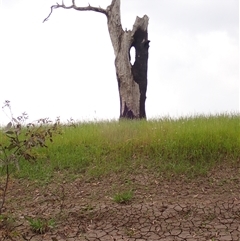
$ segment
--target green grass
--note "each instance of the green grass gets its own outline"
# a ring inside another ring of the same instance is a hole
[[[115,194],[113,197],[113,201],[120,204],[126,204],[130,202],[132,200],[133,196],[133,192],[130,190],[128,191],[120,192]]]
[[[216,165],[239,165],[240,159],[240,114],[220,114],[213,116],[196,116],[185,118],[181,118],[176,120],[168,118],[145,121],[111,121],[91,123],[77,123],[77,128],[71,127],[63,126],[63,134],[53,137],[53,143],[48,143],[48,148],[44,149],[39,149],[39,158],[36,163],[30,163],[26,161],[22,161],[20,166],[21,168],[20,172],[15,172],[15,176],[18,177],[43,180],[49,182],[55,172],[67,173],[68,177],[74,178],[82,174],[87,178],[96,178],[114,173],[119,173],[129,174],[140,173],[143,169],[163,175],[174,174],[183,174],[191,176],[202,175],[206,174],[208,170]],[[0,132],[0,143],[5,141],[3,134]]]
[[[26,217],[26,218],[30,224],[31,228],[32,229],[34,233],[43,234],[50,230],[51,228],[52,230],[55,226],[55,221],[53,219],[45,220],[47,219],[38,218],[34,218]]]

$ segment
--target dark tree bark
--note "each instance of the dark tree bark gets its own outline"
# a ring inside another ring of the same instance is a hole
[[[120,100],[120,118],[135,119],[146,118],[145,103],[146,99],[147,83],[148,55],[149,42],[147,29],[148,27],[148,22],[149,18],[145,14],[142,18],[136,17],[132,30],[124,31],[121,24],[120,5],[120,0],[112,0],[112,3],[105,9],[98,7],[86,6],[88,7],[77,7],[75,4],[75,0],[72,0],[72,6],[65,6],[64,3],[51,6],[51,11],[48,17],[44,21],[48,20],[48,19],[52,13],[53,9],[58,8],[73,9],[81,11],[93,11],[106,14],[109,33],[114,50],[115,56],[115,64]],[[135,61],[133,66],[130,61],[130,49],[135,47]]]

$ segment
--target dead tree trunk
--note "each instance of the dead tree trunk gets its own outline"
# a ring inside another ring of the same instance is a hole
[[[51,7],[51,11],[48,17],[44,21],[48,20],[49,17],[54,9],[59,7],[67,9],[73,9],[81,11],[93,11],[102,13],[107,16],[107,20],[108,28],[115,55],[115,64],[120,100],[120,118],[135,119],[146,118],[145,104],[147,87],[148,52],[149,44],[147,28],[148,28],[148,22],[149,18],[145,14],[142,18],[136,17],[132,30],[124,31],[121,24],[120,5],[120,0],[112,0],[112,3],[105,10],[100,7],[93,7],[89,5],[88,7],[77,7],[75,4],[75,0],[72,0],[72,5],[68,6],[56,4]],[[135,48],[136,57],[133,66],[130,61],[130,48]]]

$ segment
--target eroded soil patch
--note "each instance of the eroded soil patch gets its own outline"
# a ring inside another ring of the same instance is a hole
[[[184,240],[188,241],[197,240],[209,240],[240,241],[240,168],[232,168],[220,167],[216,170],[212,170],[206,177],[200,177],[190,180],[183,176],[167,178],[144,172],[142,174],[119,176],[115,175],[96,180],[87,181],[80,178],[70,182],[66,181],[61,174],[57,174],[52,183],[42,186],[36,183],[25,180],[15,180],[10,182],[7,198],[6,209],[4,215],[11,218],[0,223],[0,240],[30,240],[34,241],[43,240],[61,241],[66,240],[72,241],[76,240],[100,240],[104,241],[117,240],[141,241],[146,240]],[[26,217],[34,219],[43,218],[47,220],[51,219],[55,220],[55,225],[43,234],[39,234],[33,231]],[[134,195],[132,200],[125,204],[117,204],[111,199],[116,192],[132,189]]]

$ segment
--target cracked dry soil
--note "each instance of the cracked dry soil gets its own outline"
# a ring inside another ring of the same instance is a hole
[[[139,170],[141,174],[129,175],[114,175],[99,179],[86,181],[83,177],[70,182],[65,180],[64,175],[57,173],[53,181],[45,186],[25,180],[15,180],[10,182],[8,193],[5,213],[12,217],[12,221],[7,223],[0,222],[0,240],[25,240],[38,241],[42,240],[57,241],[92,241],[96,240],[103,241],[142,241],[146,240],[151,241],[162,240],[166,241],[181,240],[192,241],[197,240],[226,241],[230,240],[240,241],[240,167],[231,168],[223,166],[209,172],[207,176],[188,179],[183,176],[161,177]],[[34,233],[26,217],[51,219],[55,219],[55,226],[42,234]],[[117,204],[111,199],[116,192],[132,189],[134,196],[130,202],[123,204]]]

